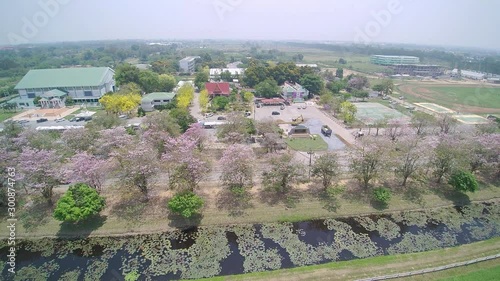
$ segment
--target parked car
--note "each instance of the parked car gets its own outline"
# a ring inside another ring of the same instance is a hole
[[[273,110],[272,115],[280,115],[280,112],[276,111],[274,111]]]
[[[38,123],[40,123],[48,121],[49,120],[45,118],[41,118],[35,121]]]
[[[218,116],[217,119],[218,120],[226,120],[226,117],[222,116]]]
[[[245,114],[246,118],[247,117],[251,115],[251,112],[250,111],[246,111]]]
[[[54,122],[62,122],[66,120],[67,119],[62,118],[58,118],[54,120],[56,121]]]
[[[205,113],[205,117],[208,118],[213,116],[215,114],[211,113]]]
[[[119,118],[122,119],[129,119],[128,115],[122,114],[124,115],[120,115]]]
[[[70,119],[70,122],[77,122],[84,121],[84,117],[72,117],[74,118]]]
[[[330,137],[332,133],[332,131],[327,125],[323,125],[321,130],[322,134],[328,137]]]

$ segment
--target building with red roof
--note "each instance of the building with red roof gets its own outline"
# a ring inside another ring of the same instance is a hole
[[[205,84],[205,88],[206,88],[210,97],[221,96],[229,96],[231,92],[229,83],[227,82],[209,82]]]

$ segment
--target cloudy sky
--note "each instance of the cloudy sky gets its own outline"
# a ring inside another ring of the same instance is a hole
[[[231,39],[300,40],[412,43],[431,45],[479,47],[499,50],[500,1],[494,0],[343,0],[69,0],[0,0],[0,45],[22,43],[118,39]]]

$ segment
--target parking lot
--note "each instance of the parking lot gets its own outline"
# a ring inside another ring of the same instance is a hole
[[[328,150],[337,150],[345,148],[346,144],[335,135],[341,136],[345,140],[354,144],[354,137],[345,129],[337,124],[329,117],[319,110],[316,106],[311,104],[307,105],[305,109],[302,109],[303,104],[294,104],[287,106],[281,111],[279,106],[266,106],[259,108],[255,108],[255,120],[272,120],[280,122],[291,122],[293,118],[298,118],[301,114],[305,120],[303,124],[309,128],[311,134],[317,134],[321,136],[328,145]],[[333,132],[331,137],[326,137],[321,134],[321,128],[323,125],[327,125],[331,128]],[[280,112],[280,115],[272,115],[273,110],[274,111]],[[289,130],[292,125],[285,125]]]

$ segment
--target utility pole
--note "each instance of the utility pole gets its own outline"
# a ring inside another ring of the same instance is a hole
[[[312,159],[312,155],[315,153],[311,150],[310,150],[306,153],[309,154],[309,180],[311,177],[311,173]]]

